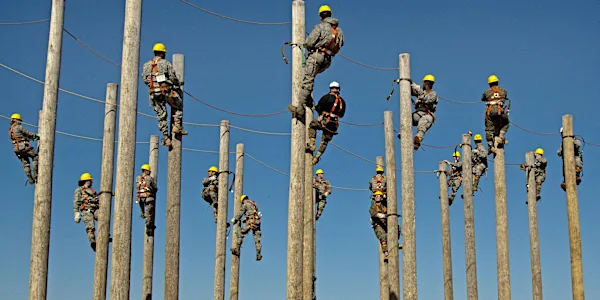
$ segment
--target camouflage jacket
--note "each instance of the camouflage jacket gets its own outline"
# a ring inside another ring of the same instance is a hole
[[[99,197],[96,191],[92,188],[84,188],[82,185],[75,190],[73,204],[73,212],[77,212],[89,209],[94,210],[99,209]]]
[[[582,145],[580,140],[576,139],[574,139],[574,147],[575,157],[582,157]],[[562,142],[557,152],[558,156],[562,157],[563,153],[563,149]]]
[[[136,178],[137,194],[137,198],[149,198],[154,199],[156,196],[156,192],[157,190],[155,178],[149,175],[141,174]]]
[[[37,136],[37,134],[31,132],[26,129],[22,126],[22,125],[14,123],[16,124],[11,125],[9,129],[9,131],[10,137],[13,143],[23,142],[28,141],[34,140]]]
[[[375,202],[377,201],[373,200],[370,207],[369,211],[372,223],[377,223],[381,225],[383,225],[387,224],[387,204],[385,201]],[[386,215],[386,217],[382,218],[380,218],[376,215],[379,213],[383,213],[382,214]]]
[[[317,191],[318,198],[317,201],[320,200],[325,200],[332,192],[332,187],[329,181],[325,179],[323,179],[320,181],[315,178],[313,186]]]
[[[380,174],[377,174],[371,178],[369,182],[369,188],[373,194],[377,191],[381,191],[385,194],[387,194],[387,179],[384,175]]]
[[[338,26],[339,22],[336,18],[327,17],[322,22],[314,26],[313,30],[311,32],[305,40],[304,47],[311,51],[318,49],[324,48],[330,50],[333,54],[329,55],[334,55],[341,49],[344,44],[344,35],[342,29]],[[333,27],[336,31],[336,36],[333,35]]]
[[[253,222],[257,223],[260,219],[258,208],[255,202],[247,199],[243,201],[243,202],[238,213],[234,216],[235,221],[239,221],[243,218],[242,217],[246,216],[246,222]]]
[[[414,103],[415,111],[421,111],[428,112],[434,114],[436,110],[438,102],[438,98],[437,93],[433,90],[427,92],[421,88],[422,87],[415,83],[411,83],[411,95],[417,97],[417,101]]]
[[[547,160],[545,157],[540,157],[542,158],[536,159],[534,161],[534,166],[535,174],[538,175],[546,174]]]
[[[487,167],[488,166],[487,155],[487,151],[484,146],[483,143],[478,143],[476,149],[473,149],[472,154],[472,165],[474,166],[479,164],[483,164]]]
[[[453,178],[461,177],[462,175],[462,162],[460,161],[458,162],[451,162],[449,163],[450,167],[450,173],[449,171],[448,177],[452,179]]]
[[[207,178],[203,178],[202,183],[204,187],[204,189],[206,189],[217,192],[218,190],[218,176],[216,175],[213,176],[216,178],[212,179],[210,178],[212,177]]]
[[[151,75],[156,76],[161,75],[165,75],[167,83],[171,85],[180,85],[178,78],[172,65],[168,60],[161,58],[157,56],[150,60],[143,65],[143,71],[142,76],[146,85],[150,86]],[[153,60],[157,60],[157,66],[158,72],[154,73],[152,72]],[[154,77],[154,82],[156,79]]]

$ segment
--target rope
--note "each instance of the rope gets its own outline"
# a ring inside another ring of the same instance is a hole
[[[329,144],[330,144],[345,152],[362,160],[370,163],[373,164],[377,165],[376,162],[369,160],[348,150],[332,142],[329,142]]]
[[[194,152],[207,153],[216,154],[220,154],[220,152],[219,151],[209,150],[204,150],[189,148],[182,148],[182,150]]]
[[[287,110],[284,110],[270,113],[262,114],[251,114],[239,113],[231,111],[226,110],[215,106],[206,102],[205,102],[186,91],[184,91],[185,94],[189,96],[193,99],[209,107],[229,114],[241,116],[252,117],[263,117],[276,115],[281,114],[287,112]]]
[[[354,123],[340,120],[338,122],[353,126],[365,127],[374,126],[379,126],[385,123],[382,122],[367,124]]]
[[[290,136],[291,134],[292,133],[273,132],[267,132],[249,129],[232,125],[229,126],[232,128],[234,128],[243,131],[255,133],[260,134],[271,135],[286,136]]]
[[[1,22],[0,25],[1,26],[21,25],[33,24],[45,22],[49,21],[51,19],[43,19],[41,20],[30,21],[20,22]]]
[[[450,99],[439,96],[437,97],[443,100],[451,103],[460,104],[480,104],[481,102],[482,101],[468,102],[463,102],[451,100]]]
[[[115,62],[112,61],[99,53],[81,41],[71,33],[65,28],[63,28],[63,31],[73,38],[76,42],[83,46],[90,51],[96,55],[107,61],[112,64],[118,67],[122,67],[120,65]]]
[[[539,135],[556,135],[561,133],[559,132],[545,133],[533,131],[520,126],[517,124],[511,121],[510,123],[516,127],[527,132]]]
[[[247,24],[260,25],[283,25],[290,24],[293,22],[262,22],[248,21],[234,18],[219,14],[200,7],[184,0],[179,0],[182,2],[188,5],[206,13],[225,19],[233,21]]]

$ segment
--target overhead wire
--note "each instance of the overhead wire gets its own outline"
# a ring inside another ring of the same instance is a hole
[[[49,21],[51,19],[42,19],[40,20],[29,21],[19,22],[0,22],[0,26],[5,26],[20,25],[24,25],[40,23]]]

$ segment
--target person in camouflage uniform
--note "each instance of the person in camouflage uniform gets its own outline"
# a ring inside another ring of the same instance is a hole
[[[316,130],[322,130],[322,133],[320,146],[316,154],[313,158],[312,164],[314,165],[318,163],[320,158],[326,149],[329,142],[337,133],[339,119],[344,117],[346,109],[346,105],[344,100],[340,95],[340,84],[334,81],[330,85],[330,93],[323,96],[315,108],[318,115],[318,118],[310,122],[308,132],[309,141],[307,145],[307,151],[313,153],[316,148]]]
[[[456,151],[453,153],[454,163],[446,160],[444,161],[451,167],[450,172],[448,175],[448,186],[452,188],[452,192],[449,198],[449,205],[452,205],[454,199],[458,190],[462,183],[462,163],[460,160],[460,153]]]
[[[315,219],[318,220],[322,214],[327,202],[326,199],[330,195],[332,191],[332,187],[329,181],[325,179],[323,179],[324,173],[322,169],[318,169],[316,172],[316,177],[314,182],[313,187],[316,191],[317,198],[316,199],[317,210],[316,214]]]
[[[432,88],[435,82],[435,77],[429,73],[423,79],[423,88],[409,79],[408,79],[411,83],[411,95],[417,97],[417,99],[414,103],[414,111],[412,114],[412,125],[417,127],[417,133],[414,137],[414,150],[418,150],[426,132],[429,130],[436,120],[435,115],[438,102],[438,97],[436,92]]]
[[[480,179],[487,170],[488,166],[487,155],[487,151],[484,146],[482,142],[482,137],[479,133],[474,136],[474,141],[476,146],[472,153],[472,162],[473,184],[473,195],[478,190],[478,186]]]
[[[29,141],[34,141],[39,140],[39,136],[36,134],[29,131],[22,126],[22,122],[21,115],[17,113],[11,115],[9,133],[13,146],[14,144],[13,150],[18,159],[22,162],[23,168],[28,179],[28,184],[33,184],[37,182],[38,164],[38,152],[29,143]],[[33,176],[30,166],[30,158],[31,160],[31,164],[33,168]]]
[[[573,138],[574,146],[575,160],[576,168],[575,166],[576,172],[576,184],[579,185],[582,180],[581,176],[582,172],[583,162],[582,154],[583,154],[582,144],[580,140]],[[558,157],[563,157],[563,147],[562,142],[557,152]],[[564,176],[564,161],[563,163],[563,181],[561,184],[561,188],[566,192],[566,188]],[[560,131],[562,134],[562,127]]]
[[[533,166],[536,185],[536,201],[541,200],[541,188],[542,184],[545,180],[546,176],[547,160],[544,156],[544,150],[541,148],[537,148],[535,152],[534,159],[534,164]],[[527,171],[526,164],[521,164],[519,169]],[[529,190],[528,177],[527,179],[526,186]],[[528,200],[524,203],[528,204]],[[529,173],[526,174],[529,175]]]
[[[321,23],[316,25],[306,39],[303,47],[307,49],[310,53],[303,67],[303,75],[299,97],[301,102],[300,106],[289,105],[288,110],[292,113],[292,117],[303,123],[305,122],[305,107],[312,108],[314,104],[311,95],[314,87],[314,83],[316,75],[326,70],[331,64],[332,59],[344,45],[344,35],[337,19],[331,17],[332,13],[329,6],[324,5],[319,8],[319,15],[321,19]]]
[[[100,205],[99,200],[99,195],[92,187],[92,181],[93,179],[90,173],[83,173],[80,177],[78,185],[80,186],[75,190],[73,204],[74,220],[77,224],[83,219],[86,229],[87,235],[91,248],[96,252],[95,227],[94,221],[98,219],[98,214]],[[109,237],[109,243],[113,239]]]
[[[372,177],[370,181],[369,182],[369,188],[373,194],[378,191],[382,192],[383,194],[383,199],[387,201],[387,180],[385,176],[384,175],[384,168],[381,166],[377,166],[376,169],[376,175]]]
[[[161,43],[156,43],[153,48],[155,57],[143,65],[143,71],[142,76],[146,85],[149,86],[150,99],[150,103],[157,115],[159,129],[163,134],[163,145],[167,146],[171,146],[171,140],[168,133],[167,108],[166,105],[168,103],[173,111],[174,119],[174,124],[172,124],[172,133],[184,135],[189,134],[183,128],[182,120],[183,112],[183,102],[182,98],[183,94],[182,88],[184,82],[180,82],[171,63],[165,59],[166,53],[166,49],[165,45]]]
[[[141,211],[141,218],[145,219],[146,233],[148,236],[152,236],[155,228],[154,222],[155,214],[155,201],[157,189],[155,178],[151,174],[151,168],[149,164],[144,164],[141,166],[142,174],[136,178],[137,194],[137,198],[136,203],[138,203]]]
[[[243,195],[239,198],[242,204],[238,213],[230,220],[231,224],[239,223],[243,216],[244,218],[243,222],[245,226],[241,227],[241,231],[235,233],[236,238],[231,249],[232,254],[239,256],[240,254],[240,249],[244,237],[252,230],[255,243],[256,253],[256,260],[259,261],[262,259],[261,251],[262,247],[260,240],[261,234],[260,221],[262,213],[258,211],[258,208],[255,202],[249,199],[248,195]]]
[[[508,99],[506,90],[498,85],[499,78],[492,74],[488,79],[488,83],[490,88],[483,93],[481,100],[482,101],[486,102],[487,106],[485,116],[485,126],[486,138],[488,145],[488,154],[494,153],[499,146],[508,142],[505,139],[505,135],[509,127],[510,122],[508,116],[508,109],[504,106],[504,102]]]
[[[208,170],[208,178],[203,178],[202,183],[204,187],[202,191],[202,198],[211,205],[214,214],[215,222],[217,222],[218,208],[218,168],[215,166],[211,166]]]
[[[384,255],[386,262],[388,258],[388,234],[387,219],[388,215],[387,210],[387,201],[383,199],[383,193],[380,191],[376,191],[372,196],[371,205],[369,211],[371,220],[371,224],[375,234],[381,245],[382,250]],[[399,224],[398,226],[398,234],[399,240],[401,235],[401,229]],[[399,244],[397,248],[402,249],[402,244]]]

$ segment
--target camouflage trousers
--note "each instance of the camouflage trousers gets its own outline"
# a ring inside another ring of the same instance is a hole
[[[488,116],[486,115],[485,121],[485,125],[486,141],[494,143],[494,137],[499,135],[500,131],[508,132],[509,126],[510,123],[508,117],[504,117],[501,115],[494,115]]]
[[[333,136],[337,134],[337,130],[339,125],[337,118],[331,118],[323,116],[317,119],[313,120],[309,123],[308,135],[309,139],[309,147],[312,150],[316,143],[316,130],[322,130],[321,140],[319,148],[315,157],[320,157],[325,151],[327,147],[329,142],[333,139]]]
[[[433,114],[429,114],[423,111],[415,111],[412,115],[413,121],[412,119],[412,124],[413,126],[417,126],[417,132],[416,136],[418,136],[419,137],[421,141],[423,141],[425,133],[429,130],[435,121],[435,118]]]
[[[171,107],[174,118],[175,123],[180,124],[182,120],[183,114],[183,100],[177,92],[173,92],[170,96],[159,94],[150,94],[150,103],[154,110],[157,116],[158,122],[158,128],[164,135],[168,135],[168,124],[167,117],[168,113],[167,108],[168,103]]]
[[[248,224],[244,225],[246,226],[240,227],[240,231],[234,233],[235,237],[235,243],[236,244],[232,245],[232,248],[237,250],[237,253],[239,253],[241,247],[243,242],[243,238],[251,231],[252,231],[255,244],[256,252],[260,254],[262,247],[261,242],[260,240],[262,232],[261,233],[260,223],[256,225],[255,224],[255,229],[252,229]]]
[[[479,181],[482,175],[486,172],[487,168],[484,163],[479,163],[475,165],[474,165],[472,169],[473,177],[473,192],[474,194],[477,189],[478,191],[478,187]]]
[[[300,95],[301,105],[305,105],[309,108],[313,106],[313,100],[311,94],[314,88],[314,83],[316,75],[326,70],[331,64],[331,57],[315,51],[316,52],[311,52],[305,62],[305,66],[303,68],[303,75],[301,83]]]
[[[30,181],[30,183],[34,181],[37,177],[38,167],[38,157],[39,159],[38,153],[34,148],[27,143],[22,142],[15,145],[15,150],[19,150],[14,152],[17,157],[21,162],[25,173],[27,177]],[[32,164],[33,170],[33,175],[32,173],[31,166]],[[31,160],[31,165],[30,164],[30,158]]]
[[[95,220],[97,220],[97,214],[98,210],[94,209],[85,209],[81,211],[81,217],[85,225],[88,238],[88,239],[90,243],[95,243]]]
[[[316,214],[315,219],[318,220],[322,214],[327,202],[325,198],[324,198],[317,200],[317,210]]]
[[[212,207],[215,220],[217,219],[218,207],[218,193],[208,188],[204,188],[202,192],[202,198]]]
[[[539,198],[541,197],[541,187],[546,178],[546,174],[544,173],[539,173],[535,175],[536,187],[536,197]]]
[[[381,245],[383,253],[384,252],[388,251],[388,239],[387,226],[383,226],[379,223],[375,223],[374,225],[373,223],[373,229],[377,238]],[[400,240],[401,233],[401,229],[399,224],[398,226],[398,237]]]
[[[462,185],[462,178],[461,176],[457,176],[455,177],[450,177],[450,179],[448,181],[448,186],[451,187],[452,191],[450,198],[453,199],[461,185]]]
[[[141,217],[146,220],[145,221],[145,226],[148,228],[153,228],[154,224],[155,214],[155,199],[153,198],[140,198],[139,200],[139,204],[141,212]]]

